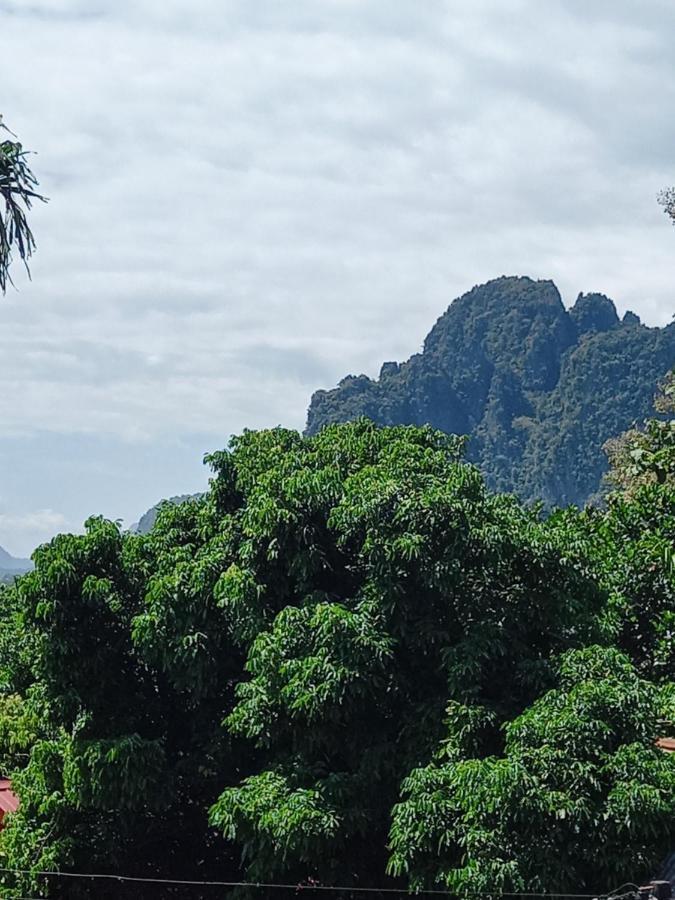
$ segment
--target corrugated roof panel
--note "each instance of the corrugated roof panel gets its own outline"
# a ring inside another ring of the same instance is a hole
[[[19,800],[18,798],[11,789],[11,782],[7,779],[0,779],[0,810],[4,813],[15,812],[19,807]]]

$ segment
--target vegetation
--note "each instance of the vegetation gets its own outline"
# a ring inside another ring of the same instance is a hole
[[[658,196],[658,201],[673,223],[675,224],[675,187],[669,187],[661,191]]]
[[[548,891],[562,884],[571,890],[595,892],[599,885],[617,886],[618,860],[629,850],[633,872],[645,871],[672,849],[669,823],[675,810],[675,764],[654,745],[654,726],[669,698],[651,683],[640,679],[626,656],[613,649],[596,646],[569,652],[562,657],[555,687],[504,727],[505,745],[500,757],[467,753],[451,739],[430,765],[413,772],[403,784],[403,801],[393,810],[391,870],[411,873],[413,885],[444,884],[459,891]]]
[[[619,321],[613,302],[600,294],[580,295],[573,309],[566,311],[553,282],[518,278],[500,278],[474,289],[453,302],[428,335],[422,352],[402,364],[384,363],[378,380],[348,375],[335,390],[315,392],[309,409],[307,433],[314,434],[327,424],[365,416],[382,425],[427,424],[446,432],[469,435],[468,457],[479,466],[492,490],[516,493],[524,502],[543,500],[546,506],[583,505],[598,493],[607,464],[602,445],[649,415],[655,385],[675,363],[675,323],[663,328],[646,328],[632,312]]]
[[[46,199],[36,192],[38,182],[27,162],[28,153],[19,141],[11,139],[16,137],[3,123],[0,115],[0,130],[10,137],[0,136],[0,293],[5,293],[8,285],[12,283],[10,269],[16,252],[28,271],[28,262],[35,249],[35,240],[28,222],[28,213],[34,201]]]
[[[675,375],[670,373],[661,386],[655,401],[656,410],[665,418],[649,420],[643,428],[633,428],[618,437],[607,442],[605,449],[610,461],[610,470],[607,477],[608,482],[625,496],[630,496],[645,484],[675,483],[675,422],[673,418],[675,411]]]
[[[53,869],[238,880],[472,890],[605,892],[616,884],[652,875],[670,845],[675,808],[675,757],[656,750],[655,738],[675,730],[674,568],[675,488],[670,478],[643,478],[609,497],[607,510],[568,510],[545,517],[509,496],[489,493],[478,470],[462,460],[463,440],[426,427],[379,428],[363,418],[304,438],[285,429],[245,433],[208,460],[214,474],[206,495],[162,507],[149,534],[127,534],[110,521],[91,519],[83,536],[62,535],[35,553],[35,569],[1,592],[0,767],[11,775],[22,804],[0,835],[1,865],[34,873],[5,876],[5,897],[39,892],[66,897],[128,897],[116,882],[66,882],[37,874]],[[666,440],[662,446],[672,467],[674,447]],[[654,466],[665,464],[654,446]]]

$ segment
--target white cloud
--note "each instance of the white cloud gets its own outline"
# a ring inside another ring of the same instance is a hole
[[[66,519],[62,514],[50,509],[41,509],[21,515],[13,515],[0,513],[0,529],[18,531],[22,532],[27,530],[40,529],[48,531],[54,528],[64,527],[68,524]]]
[[[40,509],[20,514],[0,513],[0,546],[16,555],[24,553],[28,554],[38,544],[51,538],[55,533],[67,530],[70,524],[64,515],[51,509]]]
[[[140,466],[135,482],[114,461],[125,441],[160,448],[172,437],[221,443],[244,426],[302,425],[310,394],[350,371],[376,372],[382,359],[405,358],[418,349],[426,332],[451,299],[476,283],[506,272],[553,278],[569,304],[579,291],[602,290],[655,325],[668,322],[675,308],[672,291],[675,237],[653,199],[658,188],[673,181],[675,71],[672,48],[675,7],[663,0],[582,3],[575,0],[472,0],[393,4],[380,0],[118,0],[0,0],[0,50],[3,60],[3,110],[6,120],[38,154],[34,162],[52,202],[34,213],[39,249],[31,281],[0,303],[0,417],[4,438],[36,454],[35,436],[99,436],[132,517],[149,476]],[[49,454],[25,460],[35,476],[22,482],[35,508],[67,492],[51,481]],[[179,463],[166,471],[166,493],[182,492],[186,473]],[[82,515],[96,509],[97,496],[80,493]],[[83,491],[72,473],[69,491]]]

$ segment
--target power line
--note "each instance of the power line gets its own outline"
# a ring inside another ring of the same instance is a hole
[[[172,879],[135,876],[106,873],[90,873],[51,871],[35,871],[0,867],[0,872],[10,874],[62,878],[116,881],[122,883],[152,884],[167,886],[218,887],[231,888],[246,888],[270,890],[305,891],[342,893],[348,892],[369,894],[378,893],[417,896],[432,896],[457,897],[457,892],[439,889],[424,889],[415,891],[403,888],[383,887],[338,886],[313,884],[203,880]],[[607,894],[582,894],[558,892],[461,892],[461,897],[524,898],[548,898],[548,900],[604,900],[618,900],[626,895],[617,895],[617,891],[630,885],[626,884]],[[40,900],[40,898],[18,898],[18,900]]]

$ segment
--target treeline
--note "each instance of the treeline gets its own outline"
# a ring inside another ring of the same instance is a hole
[[[571,508],[545,516],[506,495],[491,494],[477,469],[463,461],[463,440],[423,427],[378,428],[366,420],[328,427],[311,438],[281,429],[245,433],[207,460],[214,474],[205,496],[161,511],[149,535],[125,534],[112,522],[92,518],[83,536],[61,535],[35,552],[35,570],[1,593],[0,766],[10,777],[22,804],[0,835],[0,865],[30,874],[4,874],[4,897],[33,893],[72,898],[153,896],[112,882],[67,881],[37,873],[58,870],[152,876],[365,887],[446,888],[460,892],[605,892],[619,883],[650,876],[673,846],[675,757],[656,748],[657,737],[675,733],[675,430],[672,381],[661,396],[662,420],[626,436],[613,447],[615,489],[604,510]]]

